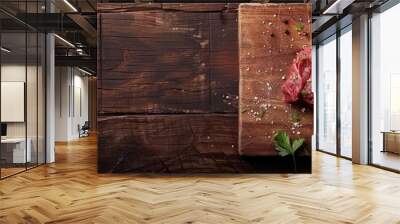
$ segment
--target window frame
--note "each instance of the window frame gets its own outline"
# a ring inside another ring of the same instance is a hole
[[[315,95],[317,104],[319,103],[318,94],[320,85],[319,62],[320,58],[318,50],[322,42],[331,41],[336,41],[336,92],[336,149],[336,153],[329,152],[325,150],[320,148],[319,139],[319,110],[318,106],[315,107],[316,125],[316,151],[322,152],[328,154],[349,160],[352,160],[352,158],[342,155],[341,151],[341,121],[340,114],[341,110],[340,105],[341,101],[340,92],[341,71],[340,60],[340,42],[341,36],[348,32],[352,32],[352,22],[351,22],[340,29],[338,26],[336,32],[321,40],[320,39],[316,45],[315,43],[316,49],[316,57],[315,61],[316,65],[316,91]],[[331,37],[336,36],[333,38]]]

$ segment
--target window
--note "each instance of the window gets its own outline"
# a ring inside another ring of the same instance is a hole
[[[400,19],[400,5],[397,5],[379,14],[374,14],[371,20],[371,70],[370,85],[371,89],[370,102],[370,137],[372,142],[370,155],[372,164],[381,166],[396,170],[400,170],[400,102],[398,97],[400,96],[400,74],[399,57],[400,47],[399,43],[400,35],[400,31],[396,28]]]
[[[337,94],[336,87],[337,78],[336,63],[336,36],[332,36],[332,37],[320,44],[318,50],[318,93],[317,100],[318,118],[317,149],[331,153],[336,153],[337,144],[336,111],[336,98]]]
[[[340,89],[339,93],[340,99],[340,155],[348,158],[352,158],[352,33],[351,26],[349,26],[341,31],[341,35],[339,40],[340,50]]]

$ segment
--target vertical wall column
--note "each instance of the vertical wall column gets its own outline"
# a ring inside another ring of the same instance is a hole
[[[46,35],[46,95],[46,128],[46,163],[51,163],[55,161],[55,147],[54,143],[55,129],[55,43],[54,34],[50,33]],[[54,4],[50,1],[46,1],[46,13],[54,12]]]
[[[353,68],[352,93],[353,96],[352,107],[352,143],[353,149],[352,154],[353,162],[360,164],[368,164],[368,89],[368,24],[368,15],[363,15],[353,20],[353,26],[352,24],[353,32],[352,38],[353,54],[352,58]]]
[[[56,75],[55,80],[55,128],[55,141],[69,141],[69,136],[71,132],[71,110],[70,106],[72,99],[71,87],[72,87],[72,67],[56,67],[55,70]]]
[[[46,163],[51,163],[55,161],[55,148],[54,144],[55,128],[55,51],[55,43],[53,34],[47,34],[46,45],[46,59],[47,63],[46,68]]]

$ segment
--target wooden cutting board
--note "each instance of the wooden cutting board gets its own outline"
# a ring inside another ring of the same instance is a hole
[[[240,67],[239,90],[239,151],[241,155],[252,156],[260,155],[271,156],[277,155],[272,140],[275,133],[279,130],[285,131],[293,138],[305,138],[306,142],[300,154],[310,154],[311,148],[311,138],[313,131],[313,107],[302,103],[289,104],[284,102],[281,87],[288,75],[288,71],[297,53],[305,47],[311,47],[311,4],[262,4],[250,3],[239,5],[239,57]]]

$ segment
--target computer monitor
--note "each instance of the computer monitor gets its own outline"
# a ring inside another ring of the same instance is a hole
[[[6,137],[7,135],[7,124],[5,123],[1,123],[1,137]]]

